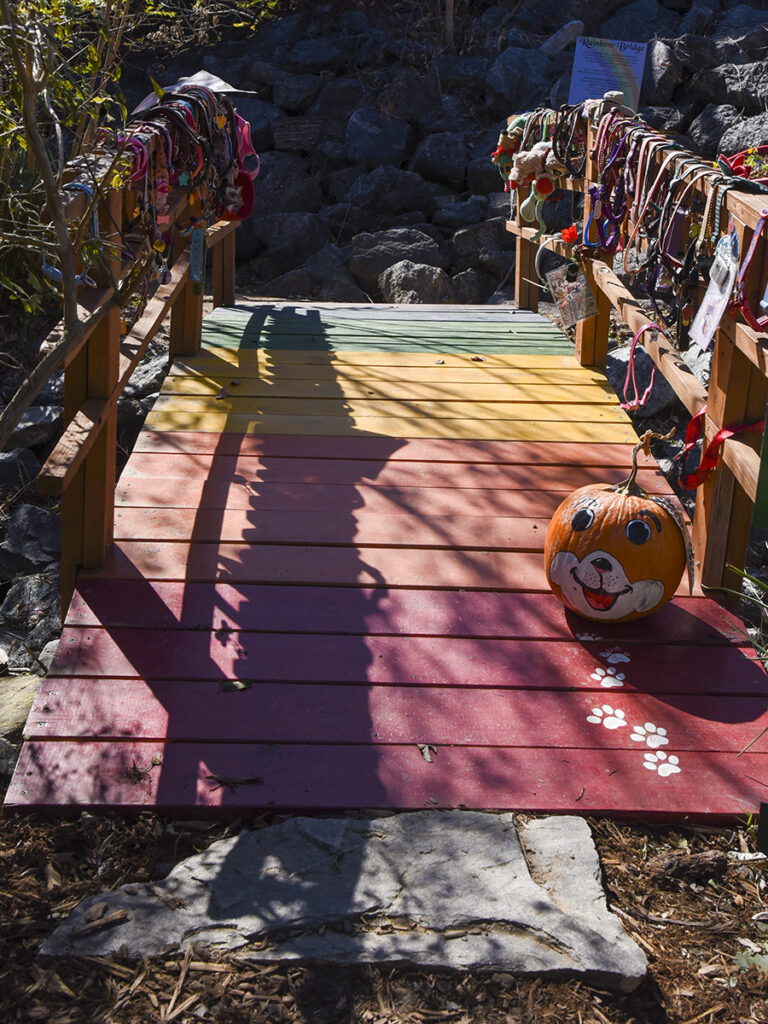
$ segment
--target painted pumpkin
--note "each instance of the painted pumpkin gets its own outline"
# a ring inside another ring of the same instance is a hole
[[[642,443],[633,452],[633,469],[628,479],[617,485],[601,484],[585,486],[572,493],[557,509],[550,523],[545,540],[545,564],[548,580],[553,591],[564,604],[583,617],[596,621],[627,621],[645,616],[659,608],[673,596],[686,569],[688,548],[684,524],[674,505],[665,498],[651,498],[636,485],[637,452]]]

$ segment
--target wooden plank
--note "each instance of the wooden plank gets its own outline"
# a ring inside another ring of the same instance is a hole
[[[262,511],[335,512],[351,516],[353,512],[399,516],[405,514],[424,517],[460,515],[481,517],[500,516],[549,518],[570,492],[566,487],[565,491],[476,487],[472,488],[358,485],[354,487],[334,484],[270,483],[255,488],[243,482],[233,482],[226,477],[208,482],[204,478],[175,479],[173,485],[173,504],[179,508],[229,508],[249,511],[255,523]],[[169,493],[165,480],[136,478],[120,482],[116,494],[118,506],[148,508],[165,504],[163,500]]]
[[[236,242],[234,230],[222,237],[215,240],[212,257],[212,299],[214,307],[231,304],[235,302],[235,290]],[[209,235],[205,240],[209,244]]]
[[[227,364],[234,366],[261,368],[267,370],[285,365],[322,366],[400,367],[405,366],[485,367],[489,369],[579,368],[572,354],[555,355],[544,353],[517,352],[513,353],[395,352],[359,349],[334,353],[320,351],[280,349],[270,351],[227,348],[214,344],[206,344],[198,356],[181,358],[180,365],[198,366],[213,360],[219,368]]]
[[[257,484],[283,482],[356,486],[362,484],[389,487],[401,486],[510,489],[515,490],[571,490],[586,484],[615,484],[627,478],[627,470],[621,467],[595,467],[531,465],[501,465],[484,463],[405,461],[388,463],[375,460],[290,458],[247,456],[133,453],[120,476],[123,483],[136,479],[160,477],[164,479],[204,477],[209,484],[215,478],[220,485],[233,481],[250,488]],[[660,469],[640,469],[637,475],[637,482],[645,491],[673,493]],[[173,507],[172,499],[164,504]]]
[[[92,573],[115,580],[135,578],[198,581],[224,581],[236,583],[313,584],[368,587],[403,587],[416,588],[545,592],[549,590],[540,553],[527,551],[414,549],[362,547],[281,545],[234,543],[207,544],[203,543],[122,541],[111,546],[103,568]],[[682,582],[677,592],[682,596],[688,590]]]
[[[409,515],[369,515],[364,512],[260,512],[256,518],[246,510],[137,508],[124,507],[117,510],[115,520],[115,538],[119,540],[189,540],[193,542],[235,542],[316,545],[362,545],[396,547],[431,547],[542,550],[548,519],[475,516],[437,516],[425,521]]]
[[[527,464],[568,466],[575,462],[583,467],[597,466],[631,468],[632,444],[598,443],[587,446],[577,443],[553,442],[548,444],[486,440],[392,439],[381,437],[309,437],[298,440],[294,437],[275,435],[266,436],[225,434],[218,436],[203,432],[158,432],[144,429],[138,436],[134,451],[201,454],[212,453],[222,456],[242,454],[273,458],[282,457],[400,461],[461,462],[521,465]],[[638,455],[638,466],[655,471],[658,467],[654,459],[640,451]]]
[[[160,681],[48,678],[34,703],[26,732],[27,738],[81,738],[120,739],[127,734],[139,740],[333,744],[411,744],[508,746],[513,736],[515,747],[686,751],[737,752],[753,740],[753,753],[768,753],[768,711],[766,696],[655,695],[613,691],[543,689],[503,689],[480,686],[358,685],[300,684],[289,682],[248,683],[245,689],[226,690],[227,682],[192,682],[184,678]]]
[[[534,812],[572,811],[577,804],[581,812],[641,815],[645,818],[714,817],[756,813],[765,793],[763,779],[768,777],[768,755],[750,753],[736,761],[735,755],[689,752],[679,756],[679,772],[661,777],[659,760],[651,763],[643,751],[464,747],[441,747],[433,764],[428,764],[415,745],[367,746],[198,744],[146,742],[27,742],[6,799],[7,808],[35,805],[39,809],[153,809],[166,813],[220,814],[258,808],[345,810],[351,807],[489,807]]]
[[[218,310],[209,315],[209,319],[229,320],[255,314],[263,318],[269,315],[276,319],[293,319],[298,316],[313,317],[336,322],[340,320],[365,320],[406,321],[411,324],[426,321],[433,323],[504,323],[510,325],[518,325],[524,323],[542,323],[545,318],[514,306],[487,306],[452,304],[349,303],[302,301],[298,308],[295,302],[276,299],[264,299],[253,301],[241,301],[233,308]]]
[[[242,387],[263,383],[305,386],[309,384],[326,385],[337,383],[373,384],[379,386],[383,383],[475,384],[480,383],[535,385],[557,385],[610,387],[604,376],[586,367],[487,368],[483,362],[466,366],[451,366],[433,362],[423,366],[394,364],[387,366],[343,364],[330,361],[323,363],[255,363],[251,360],[243,360],[237,368],[233,363],[201,356],[188,359],[177,358],[170,367],[167,383],[174,385],[182,379],[209,381],[227,387],[233,379],[240,380]]]
[[[332,380],[322,381],[284,381],[276,378],[239,380],[230,374],[214,379],[175,376],[163,383],[162,396],[210,397],[218,401],[228,396],[239,399],[304,400],[324,399],[337,401],[341,398],[418,402],[428,400],[448,401],[515,402],[531,403],[552,402],[582,403],[586,405],[618,405],[616,394],[610,387],[591,384],[574,385],[545,383],[531,384],[480,382],[450,384],[442,382],[389,382]]]
[[[621,652],[624,659],[611,663],[605,646],[568,640],[394,636],[321,636],[310,633],[272,634],[181,629],[174,632],[172,648],[163,630],[67,627],[40,698],[43,702],[71,691],[63,677],[90,677],[111,682],[114,701],[129,691],[123,680],[211,681],[210,706],[214,706],[222,685],[229,707],[251,703],[231,698],[233,680],[243,693],[255,683],[285,684],[296,683],[335,686],[375,686],[482,688],[547,691],[591,691],[589,708],[598,697],[610,703],[636,700],[646,693],[662,694],[668,706],[679,693],[702,698],[704,694],[748,695],[759,699],[759,718],[768,710],[765,669],[736,647],[714,646],[696,651],[682,645],[627,645]],[[754,723],[754,714],[741,718],[733,707],[729,721]],[[711,717],[704,703],[699,711],[702,720]],[[182,700],[165,705],[178,713]],[[528,729],[538,729],[538,717],[532,717]],[[198,727],[209,728],[203,715]],[[712,719],[722,725],[721,716]]]
[[[362,588],[316,586],[306,587],[140,580],[122,580],[118,588],[111,579],[81,578],[66,617],[67,625],[103,626],[170,631],[185,629],[197,630],[362,635],[408,635],[562,640],[579,642],[598,652],[627,653],[626,645],[663,644],[699,647],[726,646],[745,642],[743,622],[710,599],[678,597],[647,618],[629,623],[592,623],[572,614],[550,593],[505,593],[415,589],[386,591]],[[726,677],[705,672],[701,679],[715,679],[726,685]]]
[[[630,423],[562,422],[553,420],[495,419],[435,419],[431,417],[395,417],[379,416],[361,417],[351,420],[344,417],[230,414],[218,412],[168,411],[151,411],[145,420],[145,428],[152,430],[211,432],[216,434],[227,433],[285,434],[305,437],[309,435],[378,435],[391,438],[431,438],[559,442],[600,443],[627,443],[636,441],[637,437]]]

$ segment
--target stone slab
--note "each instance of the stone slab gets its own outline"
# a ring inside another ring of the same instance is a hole
[[[549,817],[518,825],[513,815],[466,811],[422,811],[379,818],[294,818],[215,843],[206,851],[177,864],[165,880],[151,886],[131,885],[86,899],[45,942],[40,955],[108,955],[120,950],[136,958],[197,945],[232,949],[250,946],[257,959],[353,964],[374,963],[580,977],[587,982],[628,992],[639,984],[648,969],[645,957],[607,908],[601,884],[599,860],[586,821],[577,817]],[[101,917],[126,911],[115,926],[81,932],[96,904]]]
[[[42,677],[35,674],[22,674],[0,676],[0,737],[6,737],[17,732],[24,726],[40,685]]]

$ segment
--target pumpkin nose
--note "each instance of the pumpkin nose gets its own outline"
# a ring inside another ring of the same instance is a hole
[[[591,560],[591,565],[600,573],[611,571],[611,562],[604,558],[600,557]]]

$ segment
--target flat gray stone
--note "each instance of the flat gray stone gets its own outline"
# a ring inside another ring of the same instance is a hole
[[[122,948],[130,956],[143,957],[197,943],[203,946],[233,949],[256,943],[255,956],[265,961],[331,961],[344,964],[381,963],[579,977],[588,982],[629,992],[644,978],[648,966],[643,952],[626,936],[618,919],[608,911],[601,886],[599,861],[586,821],[577,817],[544,818],[517,826],[513,815],[463,811],[423,811],[369,819],[293,818],[257,831],[244,831],[175,866],[165,880],[151,885],[130,885],[85,899],[46,941],[40,955],[109,955]],[[115,926],[81,932],[94,914],[106,918],[118,911],[128,912]]]

